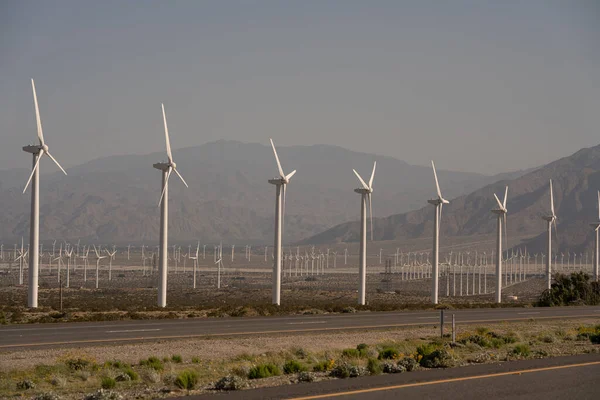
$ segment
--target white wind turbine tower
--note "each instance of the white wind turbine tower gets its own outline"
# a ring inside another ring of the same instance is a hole
[[[435,208],[434,217],[433,249],[432,272],[432,291],[431,295],[433,304],[438,304],[439,269],[439,225],[443,208],[443,204],[449,204],[449,201],[443,198],[440,188],[434,162],[432,161],[432,165],[436,186],[438,199],[428,199],[428,203],[432,204]]]
[[[222,258],[222,244],[220,244],[218,248],[218,258],[216,262],[218,271],[217,284],[217,288],[220,289],[221,287],[221,278]]]
[[[22,237],[21,246],[21,247],[19,251],[19,255],[18,257],[13,256],[14,260],[15,261],[19,261],[19,285],[23,285],[23,264],[25,260],[25,255],[24,250],[23,239]]]
[[[61,270],[62,252],[62,244],[61,242],[59,253],[60,254],[56,257],[53,256],[53,261],[57,261],[57,281],[60,282],[61,276]]]
[[[86,246],[84,246],[81,258],[84,262],[84,283],[87,282],[87,268],[89,265],[88,257],[89,255],[90,248],[88,245],[86,250]]]
[[[67,262],[66,281],[66,287],[69,288],[70,286],[70,270],[71,260],[73,253],[73,249],[72,247],[67,250],[66,252]]]
[[[594,280],[597,281],[599,280],[599,267],[600,263],[599,258],[600,260],[599,254],[600,248],[600,191],[598,191],[598,220],[599,222],[595,222],[590,224],[595,230],[595,248],[594,257],[593,264],[594,262],[593,268]]]
[[[54,157],[49,152],[48,146],[44,140],[34,80],[31,80],[32,86],[37,126],[37,134],[40,145],[34,145],[24,146],[23,151],[33,154],[33,164],[32,171],[23,191],[24,194],[31,181],[32,185],[30,227],[30,247],[29,268],[28,307],[33,308],[38,308],[38,289],[39,267],[39,183],[40,160],[46,154],[61,170],[66,175],[65,171]]]
[[[105,250],[109,257],[109,281],[113,280],[112,279],[112,264],[113,260],[115,257],[117,251],[113,246],[113,250],[112,253],[106,249]]]
[[[270,140],[277,163],[279,175],[279,177],[268,181],[276,187],[275,229],[274,242],[274,268],[272,276],[272,304],[280,305],[281,273],[281,255],[282,233],[284,222],[286,191],[287,185],[292,177],[296,173],[296,169],[287,175],[284,174],[277,152],[272,139]],[[283,203],[282,200],[282,191],[283,193]]]
[[[106,258],[106,256],[100,256],[100,254],[96,248],[95,244],[94,246],[94,250],[96,255],[96,273],[95,286],[97,290],[99,287],[99,268],[100,260]]]
[[[168,268],[167,264],[168,250],[168,182],[170,175],[174,171],[187,188],[187,184],[179,172],[177,171],[176,164],[173,160],[170,143],[164,104],[161,104],[163,117],[166,144],[166,148],[168,159],[168,163],[158,163],[153,165],[153,167],[162,171],[162,193],[159,202],[159,206],[161,206],[160,237],[159,266],[158,305],[160,307],[166,307],[167,287],[167,278]]]
[[[558,241],[558,237],[556,223],[557,217],[555,213],[554,206],[553,192],[552,185],[552,181],[550,178],[550,185],[549,183],[550,191],[550,214],[542,217],[547,223],[547,230],[548,234],[547,239],[547,252],[548,256],[546,262],[547,288],[550,289],[552,280],[552,265],[551,261],[552,249],[552,225],[554,225],[556,235]]]
[[[506,206],[507,200],[508,186],[506,186],[503,202],[502,203],[494,192],[495,199],[499,207],[490,211],[497,215],[497,231],[496,254],[496,290],[495,299],[496,303],[501,303],[502,281],[502,232],[503,228],[502,225],[504,222],[504,233],[506,246],[508,247],[508,242],[506,238],[507,234],[506,219],[507,221],[507,210]]]
[[[193,287],[195,290],[196,286],[196,279],[198,263],[199,251],[199,243],[198,241],[197,249],[195,255],[196,256],[189,256],[189,259],[193,260]]]
[[[372,173],[368,185],[354,168],[353,171],[361,183],[363,187],[353,190],[357,193],[361,194],[361,214],[360,237],[359,266],[359,280],[358,303],[360,305],[365,305],[366,289],[366,260],[367,252],[366,248],[367,234],[367,200],[369,210],[371,229],[371,240],[373,240],[372,203],[373,183],[376,166],[376,162],[374,162]]]

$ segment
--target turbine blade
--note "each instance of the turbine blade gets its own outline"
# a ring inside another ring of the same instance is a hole
[[[170,143],[168,130],[166,116],[165,111],[164,104],[161,103],[163,116],[165,134],[166,144],[166,149],[169,162],[172,163],[173,161]]]
[[[369,182],[369,188],[372,189],[372,186],[374,178],[376,167],[376,162],[375,160],[371,176]]]
[[[551,211],[553,217],[555,215],[554,206],[553,192],[552,185],[552,181],[550,178],[550,191],[551,207]]]
[[[295,175],[297,171],[295,170],[294,169],[291,173],[286,176],[285,175],[286,180],[288,180]]]
[[[369,187],[358,173],[357,171],[353,169],[353,171],[360,181],[363,186],[363,188],[368,190],[369,188]]]
[[[282,168],[277,152],[272,139],[270,139],[270,142],[275,156],[279,172],[281,178],[285,178],[285,175]]]
[[[495,193],[493,194],[495,199],[496,200],[498,205],[500,209],[503,209],[504,208],[502,204],[496,194]]]
[[[505,191],[503,202],[503,207],[506,211],[507,196],[508,192],[508,186],[506,186]]]
[[[36,170],[39,166],[40,161],[44,153],[44,150],[40,150],[36,163],[32,169],[32,171],[28,180],[23,191],[24,194],[29,185]]]
[[[52,160],[60,169],[65,175],[67,175],[66,171],[63,168],[53,156],[48,152],[45,153],[52,159]]]
[[[37,131],[39,141],[42,146],[44,145],[44,138],[43,134],[41,121],[37,97],[34,80],[32,79],[31,79],[34,101],[35,111],[36,115]]]
[[[555,233],[557,244],[559,240],[558,236],[557,227],[557,225],[556,218],[553,219],[553,224],[555,229]]]
[[[96,247],[97,246],[93,245],[95,253],[98,259],[100,257]]]
[[[443,206],[444,203],[442,202],[439,204],[440,208],[439,206],[438,222],[438,226],[442,225],[441,224],[441,218],[442,214]]]
[[[507,213],[505,212],[503,216],[504,223],[504,227],[505,245],[507,248],[508,251],[508,247],[507,230]]]
[[[188,184],[186,182],[182,176],[181,175],[176,168],[172,170],[174,170],[174,171],[184,184],[185,186],[189,188]]]
[[[159,201],[158,206],[160,206],[162,202],[166,189],[168,186],[168,182],[172,169],[170,166],[169,168],[166,179],[165,180],[161,196]]]
[[[438,198],[442,199],[442,195],[441,192],[437,175],[435,167],[433,160],[431,162],[434,174],[435,182],[436,182],[436,186],[438,197]]]
[[[599,220],[600,222],[600,189],[598,192],[598,206]]]

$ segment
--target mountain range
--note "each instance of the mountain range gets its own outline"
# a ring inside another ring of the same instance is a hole
[[[174,151],[179,170],[189,184],[189,190],[175,179],[170,186],[169,234],[171,243],[214,242],[249,244],[272,244],[275,188],[266,181],[278,175],[275,161],[270,145],[222,140]],[[151,166],[167,157],[163,152],[153,154],[103,157],[68,169],[68,177],[58,173],[42,173],[52,163],[42,160],[40,207],[40,234],[43,242],[54,239],[112,244],[145,243],[158,241],[159,221],[160,172]],[[352,190],[360,184],[352,172],[353,167],[364,175],[369,174],[374,160],[379,163],[375,179],[374,216],[389,216],[390,230],[380,237],[391,237],[404,231],[413,235],[410,225],[390,229],[401,221],[398,216],[420,207],[435,191],[431,167],[411,165],[396,158],[351,151],[337,146],[316,145],[283,147],[277,148],[285,171],[298,170],[288,187],[284,241],[290,243],[311,237],[337,224],[358,218],[360,198]],[[0,170],[0,241],[13,243],[23,236],[27,239],[29,230],[30,195],[21,193],[30,171],[24,169]],[[521,176],[526,171],[490,176],[474,173],[448,171],[441,169],[438,174],[448,198],[461,196],[500,180]],[[449,218],[443,225],[448,230],[453,224]],[[385,225],[386,219],[380,218],[377,223]]]
[[[493,193],[502,198],[505,186],[509,186],[508,197],[508,236],[530,237],[517,245],[533,252],[546,252],[546,222],[540,218],[550,213],[549,179],[552,179],[557,222],[558,240],[553,237],[553,249],[558,252],[574,251],[579,252],[592,251],[594,240],[593,230],[588,224],[598,220],[597,192],[600,188],[600,146],[582,149],[573,154],[512,178],[508,177],[484,186],[470,193],[453,198],[443,209],[440,232],[441,236],[470,236],[495,233],[496,217],[489,211],[497,206]],[[425,206],[417,210],[374,219],[374,240],[401,240],[405,238],[431,237],[433,229],[433,207]],[[340,224],[317,235],[304,239],[301,243],[319,244],[358,241],[359,223],[355,221]],[[440,177],[440,185],[445,198],[452,198],[446,194],[452,184]],[[372,196],[377,202],[377,192]]]

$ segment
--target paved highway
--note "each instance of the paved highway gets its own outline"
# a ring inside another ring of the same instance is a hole
[[[102,344],[129,343],[157,340],[208,337],[228,337],[263,334],[318,332],[371,329],[381,329],[406,326],[439,325],[439,311],[421,311],[419,312],[368,312],[352,314],[310,315],[240,318],[133,321],[16,325],[4,326],[0,328],[0,350],[27,348],[79,346]],[[451,321],[451,314],[455,313],[457,324],[503,321],[515,321],[532,319],[557,319],[587,317],[600,317],[600,307],[565,307],[563,308],[506,308],[459,310],[447,311],[445,317],[446,324]]]
[[[488,399],[533,400],[596,399],[600,398],[600,354],[583,355],[534,360],[515,361],[498,364],[475,365],[450,369],[418,371],[408,373],[290,385],[276,387],[192,396],[184,399],[199,400],[213,400],[221,398],[235,400],[283,399],[296,400],[341,399],[345,400],[354,399],[365,400],[375,398],[379,400],[406,399],[448,399],[473,400]]]

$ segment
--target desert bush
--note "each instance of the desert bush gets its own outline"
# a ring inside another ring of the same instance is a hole
[[[199,364],[201,361],[199,357],[192,357],[191,360],[191,362],[195,364]]]
[[[378,375],[382,373],[382,365],[377,359],[371,358],[369,359],[368,360],[367,367],[366,367],[369,374],[374,375]]]
[[[47,393],[43,393],[36,395],[34,398],[33,396],[33,400],[60,400],[60,398],[58,394],[50,392],[45,392]]]
[[[344,362],[338,364],[331,370],[330,375],[337,378],[343,378],[341,379],[356,377],[367,374],[365,369],[353,364]]]
[[[68,380],[64,377],[59,375],[55,375],[50,379],[50,383],[54,386],[59,387],[63,387],[66,385],[67,381]]]
[[[172,355],[171,357],[171,361],[174,363],[182,363],[183,361],[182,356],[180,355]]]
[[[65,360],[65,363],[70,370],[74,371],[78,371],[83,370],[93,365],[93,361],[83,358],[75,358],[73,359],[69,359]]]
[[[342,350],[342,356],[348,358],[359,358],[361,355],[359,350],[358,349],[350,348],[348,349],[346,349]]]
[[[387,361],[383,363],[382,370],[385,373],[392,374],[405,372],[406,370],[402,365],[395,363],[391,361]]]
[[[186,370],[178,374],[174,382],[176,386],[182,389],[191,390],[197,385],[198,381],[198,375],[196,371],[190,370]]]
[[[592,281],[589,274],[582,272],[577,272],[569,275],[557,274],[554,277],[554,283],[552,283],[551,288],[544,291],[538,300],[537,306],[563,306],[576,304],[579,305],[596,305],[600,304],[600,282]]]
[[[33,389],[37,386],[36,385],[33,381],[28,379],[26,379],[19,381],[16,385],[17,389],[22,390],[26,390]]]
[[[454,366],[454,359],[448,351],[444,349],[437,349],[424,356],[420,361],[420,365],[426,368],[446,368]]]
[[[162,361],[158,358],[154,356],[152,356],[147,359],[143,360],[140,361],[139,364],[146,367],[151,368],[157,371],[163,371],[164,369],[164,365]]]
[[[83,400],[121,400],[124,398],[118,393],[113,391],[102,389],[100,389],[94,393],[86,395]]]
[[[118,360],[113,360],[115,361],[106,361],[104,364],[105,367],[111,367],[116,369],[120,369],[125,367],[128,365]]]
[[[101,383],[101,387],[104,389],[111,389],[115,387],[116,385],[116,381],[114,378],[107,376],[106,376],[102,378]]]
[[[490,342],[487,338],[480,334],[476,334],[474,335],[470,335],[466,337],[462,338],[458,340],[459,343],[464,344],[472,343],[477,345],[481,347],[491,347],[491,343]]]
[[[435,344],[429,343],[428,344],[424,344],[417,347],[416,352],[419,357],[420,355],[422,359],[428,356],[434,352],[438,348]]]
[[[307,371],[302,371],[298,373],[297,378],[299,382],[313,382],[314,380],[314,375],[311,373]]]
[[[280,371],[278,366],[274,364],[270,363],[261,364],[257,365],[250,369],[248,376],[249,379],[259,379],[273,376],[277,376],[281,375],[281,371]]]
[[[404,368],[405,370],[410,372],[411,371],[415,370],[418,366],[418,362],[412,357],[404,357],[397,362],[397,366],[400,367]]]
[[[150,383],[156,383],[160,382],[161,378],[161,377],[160,373],[156,370],[151,368],[147,368],[142,371],[142,377],[143,381]]]
[[[524,357],[528,357],[530,354],[530,349],[528,345],[526,344],[518,344],[513,348],[512,353],[514,355]]]
[[[246,386],[246,382],[241,378],[237,376],[233,375],[229,375],[222,378],[215,383],[215,390],[224,390],[228,391],[233,390],[238,390],[242,389]]]
[[[314,365],[313,370],[315,372],[324,372],[328,371],[332,369],[334,365],[334,360],[324,360]]]
[[[301,372],[307,370],[307,367],[295,360],[289,360],[284,364],[283,369],[283,370],[285,374],[289,374]]]
[[[378,359],[380,360],[391,359],[395,359],[399,358],[399,353],[397,349],[390,347],[388,347],[383,349],[379,352]]]

